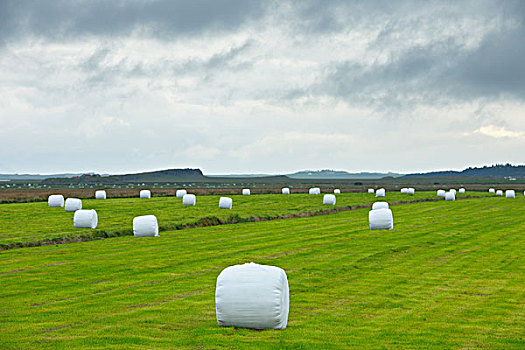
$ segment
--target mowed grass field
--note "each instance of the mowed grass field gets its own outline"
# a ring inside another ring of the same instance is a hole
[[[106,349],[220,349],[287,348],[300,349],[377,348],[468,349],[472,348],[521,349],[525,348],[525,198],[519,195],[515,200],[498,197],[469,199],[452,202],[428,202],[393,206],[395,230],[368,230],[368,209],[360,209],[321,216],[188,229],[162,232],[161,237],[137,238],[129,236],[77,243],[0,251],[0,349],[56,349],[83,348]],[[290,314],[286,330],[256,330],[218,327],[215,316],[214,292],[216,279],[221,270],[231,265],[248,262],[275,265],[287,271],[290,287]],[[349,196],[352,206],[360,199]]]
[[[233,210],[218,209],[219,196],[198,196],[195,207],[182,205],[182,199],[174,197],[153,197],[149,199],[134,198],[97,200],[83,200],[83,209],[96,209],[99,219],[97,230],[73,228],[73,212],[65,212],[64,208],[49,208],[47,202],[0,204],[0,245],[9,246],[15,243],[23,244],[42,241],[83,236],[132,235],[132,220],[136,216],[153,214],[157,216],[161,230],[167,230],[190,224],[205,225],[216,221],[215,218],[225,222],[232,219],[236,221],[255,217],[266,218],[314,212],[334,208],[334,206],[323,205],[323,195],[294,194],[290,195],[272,194],[268,195],[233,196]],[[370,204],[377,200],[385,200],[390,202],[411,201],[437,197],[435,192],[418,192],[414,195],[402,194],[398,192],[388,192],[384,198],[376,198],[374,194],[363,193],[337,195],[336,208],[364,205]],[[483,192],[470,192],[463,196],[472,196],[489,195]]]

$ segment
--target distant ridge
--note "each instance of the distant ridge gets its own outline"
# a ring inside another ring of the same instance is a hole
[[[400,177],[404,175],[390,172],[386,173],[370,172],[350,173],[346,171],[339,171],[327,169],[322,170],[307,170],[301,171],[291,174],[287,174],[288,178],[301,179],[378,179],[386,177]]]
[[[415,173],[406,175],[403,177],[484,177],[507,178],[525,178],[525,165],[518,165],[514,166],[510,164],[496,164],[496,165],[480,167],[470,167],[462,171],[439,171],[424,173]]]

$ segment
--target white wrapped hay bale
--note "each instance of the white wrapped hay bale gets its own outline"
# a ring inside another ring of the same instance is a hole
[[[219,204],[219,208],[222,209],[232,209],[232,198],[228,197],[220,197]]]
[[[455,201],[455,192],[450,191],[445,194],[445,200],[448,201]]]
[[[408,189],[409,188],[402,188],[401,187],[400,192],[404,194],[407,193]]]
[[[407,190],[407,194],[414,195],[415,193],[415,189],[413,188],[408,188]]]
[[[242,189],[242,195],[251,195],[251,193],[250,189]]]
[[[452,192],[454,195],[455,196],[457,191],[454,189],[450,189],[449,192]]]
[[[326,205],[335,205],[336,203],[336,196],[332,194],[325,194],[323,197],[323,204]]]
[[[377,190],[376,193],[376,197],[385,197],[385,189],[383,188],[381,188]]]
[[[76,198],[67,198],[65,202],[65,211],[68,212],[73,212],[82,209],[82,202],[80,199]]]
[[[513,190],[506,190],[505,193],[505,197],[508,198],[515,198],[515,191]]]
[[[334,194],[340,194],[341,193],[340,189],[334,189]]]
[[[309,190],[309,194],[312,195],[317,195],[321,193],[320,188],[316,188],[318,187],[314,188],[310,188]]]
[[[375,193],[375,190],[373,188],[369,188],[368,191],[368,193]]]
[[[441,189],[442,190],[437,190],[437,196],[441,197],[445,197],[446,193],[446,191]]]
[[[48,198],[48,206],[51,207],[63,207],[64,205],[64,199],[63,195],[50,195]]]
[[[490,188],[488,191],[489,193],[494,194],[495,194],[495,189],[494,188]]]
[[[97,227],[98,223],[98,216],[96,211],[92,209],[93,210],[78,210],[75,212],[73,220],[75,229],[76,228],[91,228],[93,229]]]
[[[183,196],[182,203],[184,205],[195,206],[196,204],[196,196],[193,194],[187,194]]]
[[[104,200],[107,198],[107,195],[105,190],[97,190],[95,193],[95,199],[99,199]]]
[[[230,266],[223,270],[219,275],[217,279],[215,295],[217,323],[221,326],[231,326],[258,329],[286,329],[289,311],[289,288],[287,276],[284,270],[279,267],[249,263],[247,264]]]
[[[151,197],[151,191],[149,190],[141,190],[139,196],[140,198],[145,199],[150,199]]]
[[[372,206],[372,210],[383,209],[389,209],[389,204],[386,202],[374,202]]]
[[[466,191],[465,188],[460,188],[458,191],[459,194],[465,194]]]
[[[151,236],[158,237],[159,235],[158,221],[155,215],[146,215],[144,216],[138,216],[133,219],[133,231],[134,237],[147,237]]]
[[[393,229],[393,215],[391,210],[386,208],[381,209],[374,209],[369,212],[369,223],[370,229]]]
[[[497,190],[496,192],[496,196],[503,196],[503,191],[501,190]]]
[[[282,194],[290,194],[290,189],[288,188],[282,188]]]
[[[183,198],[187,193],[188,192],[184,189],[180,189],[176,190],[176,197],[179,198]]]

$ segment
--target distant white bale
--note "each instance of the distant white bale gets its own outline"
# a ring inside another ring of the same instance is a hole
[[[451,189],[448,191],[454,193],[454,197],[455,196],[457,191],[455,189]]]
[[[494,194],[495,193],[495,189],[494,188],[490,188],[488,191],[489,193]]]
[[[219,204],[219,208],[222,209],[232,209],[232,198],[228,197],[220,197]]]
[[[441,189],[442,190],[438,190],[437,192],[437,196],[441,197],[445,197],[446,191]]]
[[[323,204],[328,205],[335,205],[336,203],[336,196],[332,194],[325,194],[323,197]]]
[[[284,270],[279,267],[249,263],[247,264],[230,266],[223,270],[219,275],[217,279],[215,295],[217,321],[219,326],[231,326],[258,329],[286,329],[289,311],[289,288],[287,276]]]
[[[133,219],[133,231],[134,237],[146,237],[150,236],[159,237],[159,231],[157,219],[155,215],[146,215],[144,216],[138,216]]]
[[[75,212],[73,220],[75,229],[76,228],[96,228],[98,224],[98,216],[96,211],[92,209],[93,210],[78,210]]]
[[[250,195],[251,193],[250,189],[242,189],[242,195]]]
[[[310,188],[309,190],[309,194],[312,195],[317,195],[321,193],[320,188]]]
[[[377,190],[376,193],[376,197],[385,197],[385,189],[383,188],[381,188]]]
[[[63,207],[64,205],[64,199],[63,195],[50,195],[48,198],[48,206],[51,207]]]
[[[403,193],[407,193],[408,192],[408,188],[401,188],[400,192]]]
[[[340,189],[334,189],[334,194],[340,194],[341,193]]]
[[[180,189],[176,191],[176,197],[178,198],[182,198],[187,194],[187,190],[184,189]]]
[[[65,201],[65,211],[68,212],[73,212],[82,209],[82,202],[80,199],[76,198],[67,198]]]
[[[513,190],[506,190],[505,193],[505,197],[508,198],[515,198],[515,191]]]
[[[458,190],[459,194],[465,194],[466,190],[465,192],[465,188],[461,188]]]
[[[446,201],[455,201],[455,193],[451,191],[450,191],[446,193],[445,198]]]
[[[106,199],[107,195],[105,190],[97,190],[95,193],[95,199]]]
[[[183,196],[182,203],[184,205],[195,206],[196,204],[196,196],[193,194],[187,194]]]
[[[147,199],[151,198],[151,191],[149,190],[141,190],[140,193],[140,198]]]
[[[372,210],[383,209],[389,209],[389,204],[386,202],[374,202],[372,206]]]
[[[415,193],[415,189],[413,188],[408,188],[407,191],[408,194],[414,195]]]
[[[368,191],[368,193],[375,193],[375,190],[373,188],[369,188]]]
[[[290,194],[290,189],[288,188],[282,188],[282,194]]]
[[[501,190],[497,190],[496,192],[496,196],[503,196],[503,191]]]
[[[384,208],[382,209],[374,209],[369,212],[369,223],[370,229],[393,229],[393,215],[391,209]]]

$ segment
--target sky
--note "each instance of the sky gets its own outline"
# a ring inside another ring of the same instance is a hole
[[[370,171],[418,172],[505,163],[525,164],[525,1],[339,1],[163,0],[53,1],[0,0],[0,173],[43,173],[76,172],[121,173],[172,168],[199,168],[209,174],[244,173],[285,173],[306,169],[339,169],[353,172]]]

